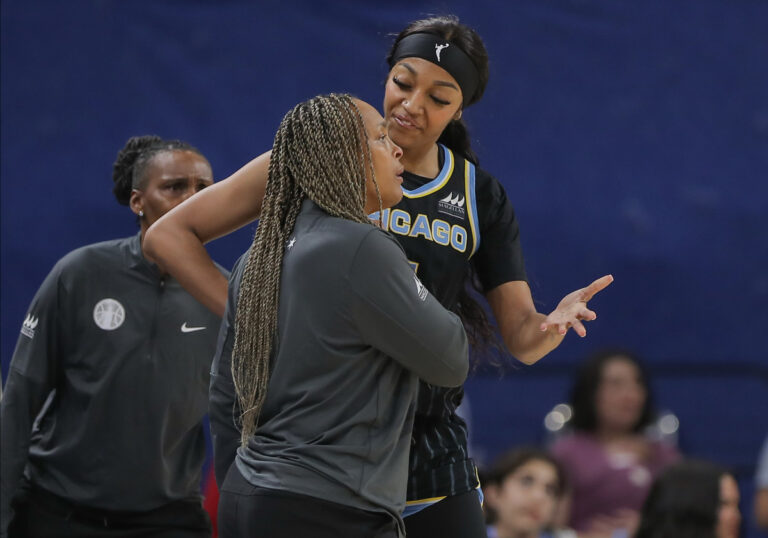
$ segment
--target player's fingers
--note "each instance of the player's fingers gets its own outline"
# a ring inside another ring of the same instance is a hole
[[[577,314],[577,319],[588,321],[592,321],[596,319],[596,314],[594,311],[587,309],[589,308],[584,308]]]
[[[586,330],[584,326],[581,322],[577,320],[572,323],[572,326],[575,332],[581,337],[587,336],[586,335]]]
[[[540,329],[542,332],[552,328],[558,329],[561,322],[561,317],[554,314],[550,314],[540,326]]]
[[[613,276],[609,274],[602,277],[596,280],[587,286],[584,290],[583,297],[585,301],[589,300],[597,293],[605,288],[613,282]]]

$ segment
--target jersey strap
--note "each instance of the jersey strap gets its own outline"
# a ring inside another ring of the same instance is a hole
[[[480,241],[479,225],[478,221],[475,184],[475,165],[465,158],[465,192],[467,203],[468,218],[473,239],[473,248],[470,254],[470,257],[476,253],[479,247]]]
[[[428,259],[441,267],[447,267],[455,254],[463,265],[478,251],[480,240],[480,229],[478,217],[476,189],[476,166],[462,157],[457,155],[440,143],[439,149],[444,157],[440,172],[435,178],[410,190],[403,186],[403,200],[393,208],[384,210],[380,216],[378,212],[369,216],[376,221],[380,221],[383,229],[401,237],[400,242],[407,252],[417,250],[417,257],[410,256],[414,270],[418,270],[418,265]],[[454,254],[447,254],[446,247]]]

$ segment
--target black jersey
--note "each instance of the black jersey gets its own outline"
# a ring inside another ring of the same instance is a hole
[[[471,264],[485,292],[508,281],[526,280],[517,222],[503,188],[495,178],[440,144],[440,172],[433,180],[405,172],[403,179],[404,198],[397,206],[383,212],[382,225],[400,241],[414,270],[432,294],[447,308],[453,308],[463,287]],[[465,423],[454,413],[463,396],[463,389],[437,387],[421,382],[411,451],[408,501],[463,493],[477,486],[476,468],[467,455],[467,436]]]

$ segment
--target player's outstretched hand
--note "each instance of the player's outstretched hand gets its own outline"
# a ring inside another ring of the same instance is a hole
[[[540,326],[540,331],[545,331],[551,328],[556,329],[560,335],[565,335],[569,328],[573,328],[576,333],[582,337],[586,336],[586,330],[582,322],[596,319],[596,313],[587,308],[587,303],[596,294],[613,282],[613,275],[606,275],[596,280],[587,286],[570,293],[562,299],[554,311],[549,314],[546,319]]]

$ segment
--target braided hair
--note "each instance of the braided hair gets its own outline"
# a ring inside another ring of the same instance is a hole
[[[281,269],[285,245],[293,229],[304,198],[310,199],[330,215],[362,223],[373,224],[365,212],[367,171],[375,185],[381,212],[381,201],[362,115],[350,96],[345,94],[331,94],[313,98],[298,105],[288,112],[281,123],[274,140],[261,216],[244,270],[237,307],[232,367],[232,373],[241,413],[241,441],[243,446],[255,431],[260,412],[265,401],[270,373],[270,359],[277,323]]]
[[[119,152],[113,165],[113,192],[118,202],[122,205],[129,205],[133,189],[141,189],[145,187],[146,171],[148,164],[157,154],[167,151],[191,151],[203,157],[202,153],[196,148],[185,142],[173,139],[166,140],[156,135],[132,136]]]

